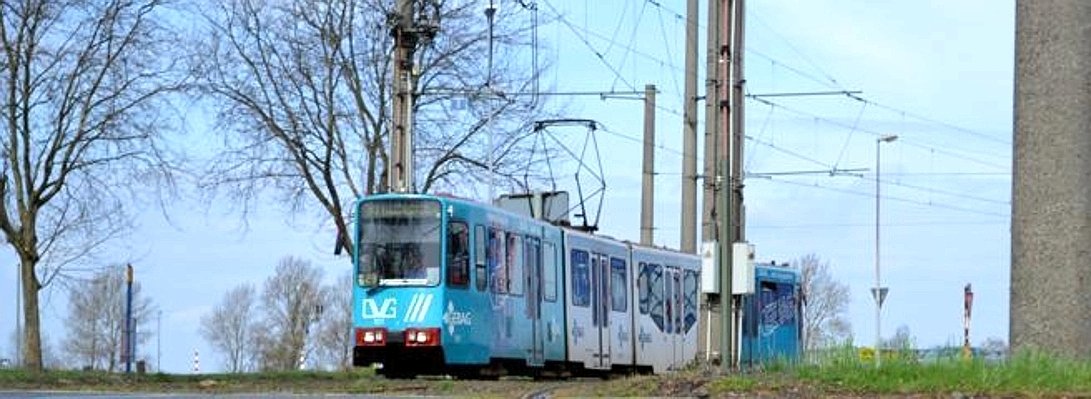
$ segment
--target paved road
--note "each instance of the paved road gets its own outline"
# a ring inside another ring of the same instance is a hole
[[[182,393],[177,394],[165,393],[112,393],[65,391],[0,391],[0,398],[7,399],[75,399],[98,398],[147,399],[161,399],[165,398],[190,399],[222,398],[239,399],[293,399],[316,398],[409,398],[421,396],[384,396],[340,394],[285,394],[281,393],[271,394],[204,394]]]

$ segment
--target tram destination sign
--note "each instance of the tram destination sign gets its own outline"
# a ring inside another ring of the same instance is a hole
[[[395,218],[428,218],[440,216],[440,206],[437,201],[429,200],[381,200],[364,202],[361,211],[362,218],[380,219]]]

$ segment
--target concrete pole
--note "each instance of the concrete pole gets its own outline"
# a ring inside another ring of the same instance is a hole
[[[701,241],[706,242],[712,242],[717,240],[716,220],[713,216],[716,202],[717,170],[718,147],[722,145],[719,141],[719,93],[720,79],[719,75],[720,49],[720,0],[708,0],[708,13],[706,47],[705,115],[704,146],[704,159],[702,215],[702,232]]]
[[[655,133],[655,101],[656,89],[655,85],[649,84],[645,86],[644,103],[643,171],[642,184],[642,200],[640,224],[641,228],[641,236],[640,241],[642,245],[650,246],[654,245],[654,167]]]
[[[1011,247],[1010,342],[1014,351],[1044,351],[1087,359],[1091,357],[1091,302],[1086,299],[1091,290],[1091,268],[1087,265],[1091,244],[1091,112],[1091,38],[1091,2],[1083,0],[1062,0],[1042,1],[1016,0],[1014,120],[1014,156]]]
[[[718,88],[719,93],[718,104],[720,121],[716,135],[725,145],[719,147],[717,162],[720,166],[717,176],[723,177],[723,181],[717,193],[716,216],[719,228],[718,241],[721,256],[719,260],[720,278],[720,300],[722,332],[720,338],[721,356],[721,367],[725,373],[733,368],[735,359],[733,347],[734,340],[732,298],[732,270],[731,266],[732,254],[732,228],[731,221],[732,197],[731,193],[733,184],[730,177],[730,142],[729,129],[731,125],[732,110],[730,106],[731,90],[730,69],[733,54],[730,47],[733,42],[732,17],[734,0],[720,0],[720,59],[718,73],[721,83]]]
[[[697,165],[696,148],[697,144],[696,121],[697,54],[697,30],[698,4],[697,0],[687,0],[685,78],[683,113],[683,162],[680,251],[688,253],[696,253],[697,249],[696,244],[696,171]]]
[[[733,72],[732,84],[731,117],[732,132],[731,147],[730,194],[732,198],[732,206],[730,210],[730,219],[732,225],[730,242],[740,242],[745,241],[745,232],[743,206],[744,171],[743,166],[745,142],[745,80],[744,69],[745,25],[745,0],[735,0],[733,43],[731,51],[731,57]]]
[[[718,181],[717,165],[718,153],[719,99],[718,88],[719,84],[720,40],[720,0],[708,0],[707,5],[707,14],[705,102],[704,146],[702,190],[703,194],[701,224],[701,239],[703,243],[713,243],[717,241],[717,232],[714,214],[717,199],[716,192]],[[706,360],[711,360],[713,348],[719,341],[720,330],[719,303],[717,294],[702,294],[701,299],[702,318],[706,323],[706,328],[699,331],[698,338],[699,350],[704,352]],[[706,287],[706,290],[716,291],[715,287]],[[718,281],[713,280],[713,284],[718,286]]]
[[[731,144],[729,189],[726,193],[729,197],[729,217],[728,246],[732,249],[730,259],[734,259],[732,243],[745,241],[743,194],[744,180],[743,164],[745,139],[745,78],[744,71],[745,17],[745,0],[735,0],[733,15],[733,28],[731,54],[732,73],[731,102]],[[732,295],[732,322],[731,326],[732,346],[732,353],[737,356],[741,349],[737,346],[739,334],[738,328],[741,315],[738,310],[738,299]],[[728,275],[732,274],[732,265],[728,263]]]
[[[417,40],[413,27],[414,13],[413,0],[397,0],[396,5],[397,12],[391,32],[395,42],[392,81],[393,86],[391,144],[388,172],[388,189],[398,192],[410,192],[413,188],[412,146],[411,127],[412,123],[411,112],[413,99],[410,85],[412,78],[413,56]]]

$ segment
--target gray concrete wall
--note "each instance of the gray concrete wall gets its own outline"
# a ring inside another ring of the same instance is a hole
[[[1015,121],[1013,196],[1010,342],[1014,350],[1034,349],[1091,359],[1091,0],[1016,0]]]

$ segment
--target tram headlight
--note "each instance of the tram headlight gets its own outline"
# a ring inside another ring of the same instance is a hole
[[[406,346],[435,346],[439,345],[440,337],[440,329],[436,328],[422,328],[418,329],[414,328],[405,330],[405,340]]]
[[[359,346],[375,346],[384,345],[386,336],[384,328],[356,328],[356,344]]]

